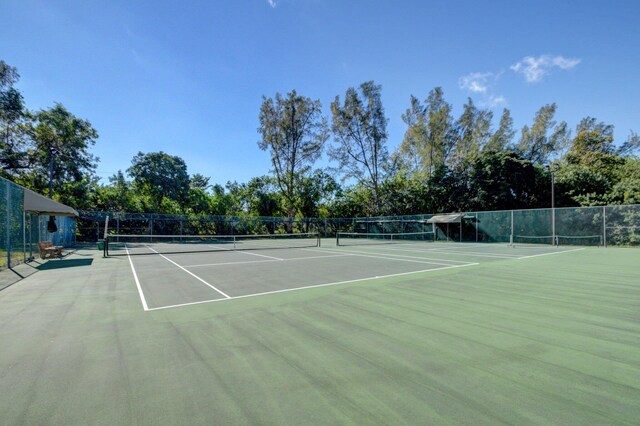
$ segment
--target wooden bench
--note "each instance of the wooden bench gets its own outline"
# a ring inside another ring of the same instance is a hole
[[[49,241],[42,241],[38,243],[41,259],[52,258],[56,256],[58,257],[62,257],[62,246],[55,246]]]

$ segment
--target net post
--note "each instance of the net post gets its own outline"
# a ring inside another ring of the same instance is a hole
[[[109,218],[108,214],[105,219],[104,233],[103,236],[103,257],[108,257],[108,243],[109,245],[108,236]]]
[[[316,235],[317,239],[317,247],[321,247],[321,237],[319,231]]]
[[[108,214],[105,218],[105,224],[104,228],[103,239],[106,239],[108,234],[109,218]]]
[[[340,246],[339,239],[339,231],[337,231],[336,234],[336,246]]]

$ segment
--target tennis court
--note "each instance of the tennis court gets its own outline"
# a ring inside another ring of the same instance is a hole
[[[553,247],[548,245],[519,245],[515,246],[478,244],[437,243],[428,238],[430,233],[390,234],[344,234],[336,240],[325,239],[323,245],[317,234],[291,234],[255,236],[113,236],[106,251],[111,262],[128,261],[144,311],[179,307],[202,303],[215,302],[328,286],[457,268],[476,266],[483,262],[502,260],[514,260],[543,255],[554,255],[582,249]]]
[[[37,266],[41,270],[0,292],[0,378],[0,410],[4,424],[620,424],[635,424],[640,416],[640,275],[637,250],[553,246],[549,244],[463,243],[346,238],[297,242],[231,241],[170,241],[154,238],[112,242],[108,258],[94,248],[81,249],[67,258]]]

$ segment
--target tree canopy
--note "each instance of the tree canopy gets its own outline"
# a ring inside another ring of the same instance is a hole
[[[258,115],[259,149],[269,152],[273,175],[252,177],[248,182],[212,183],[210,178],[200,173],[190,175],[182,157],[163,152],[137,152],[128,168],[101,182],[95,172],[99,160],[90,152],[99,135],[88,120],[79,118],[60,103],[38,111],[29,110],[21,92],[15,86],[20,77],[18,70],[0,59],[0,160],[2,175],[39,192],[47,193],[51,160],[53,197],[79,209],[207,215],[314,217],[345,217],[413,214],[433,212],[536,208],[549,206],[551,176],[545,165],[554,164],[557,207],[640,202],[640,137],[633,131],[625,140],[615,139],[613,126],[588,115],[571,132],[567,123],[556,118],[559,108],[554,102],[541,106],[530,123],[516,130],[510,109],[504,108],[496,124],[492,111],[480,107],[469,97],[456,117],[440,86],[430,90],[425,98],[411,95],[405,112],[400,118],[406,127],[402,141],[389,141],[381,85],[368,81],[346,90],[343,97],[336,95],[325,117],[320,101],[292,92],[263,98]],[[315,166],[326,150],[328,162],[323,168]],[[389,143],[397,142],[397,149],[390,151]]]

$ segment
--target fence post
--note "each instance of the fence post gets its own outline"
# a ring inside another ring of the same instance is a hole
[[[607,248],[607,233],[606,214],[606,206],[603,206],[603,247]]]
[[[9,181],[5,181],[6,197],[6,233],[7,267],[11,268],[11,257],[10,230],[11,232],[10,223],[11,202],[10,191],[11,189]]]
[[[514,210],[511,210],[511,226],[510,235],[513,239],[514,233]]]
[[[26,252],[26,214],[23,209],[23,222],[22,226],[23,234],[23,260],[25,263],[27,259]]]

